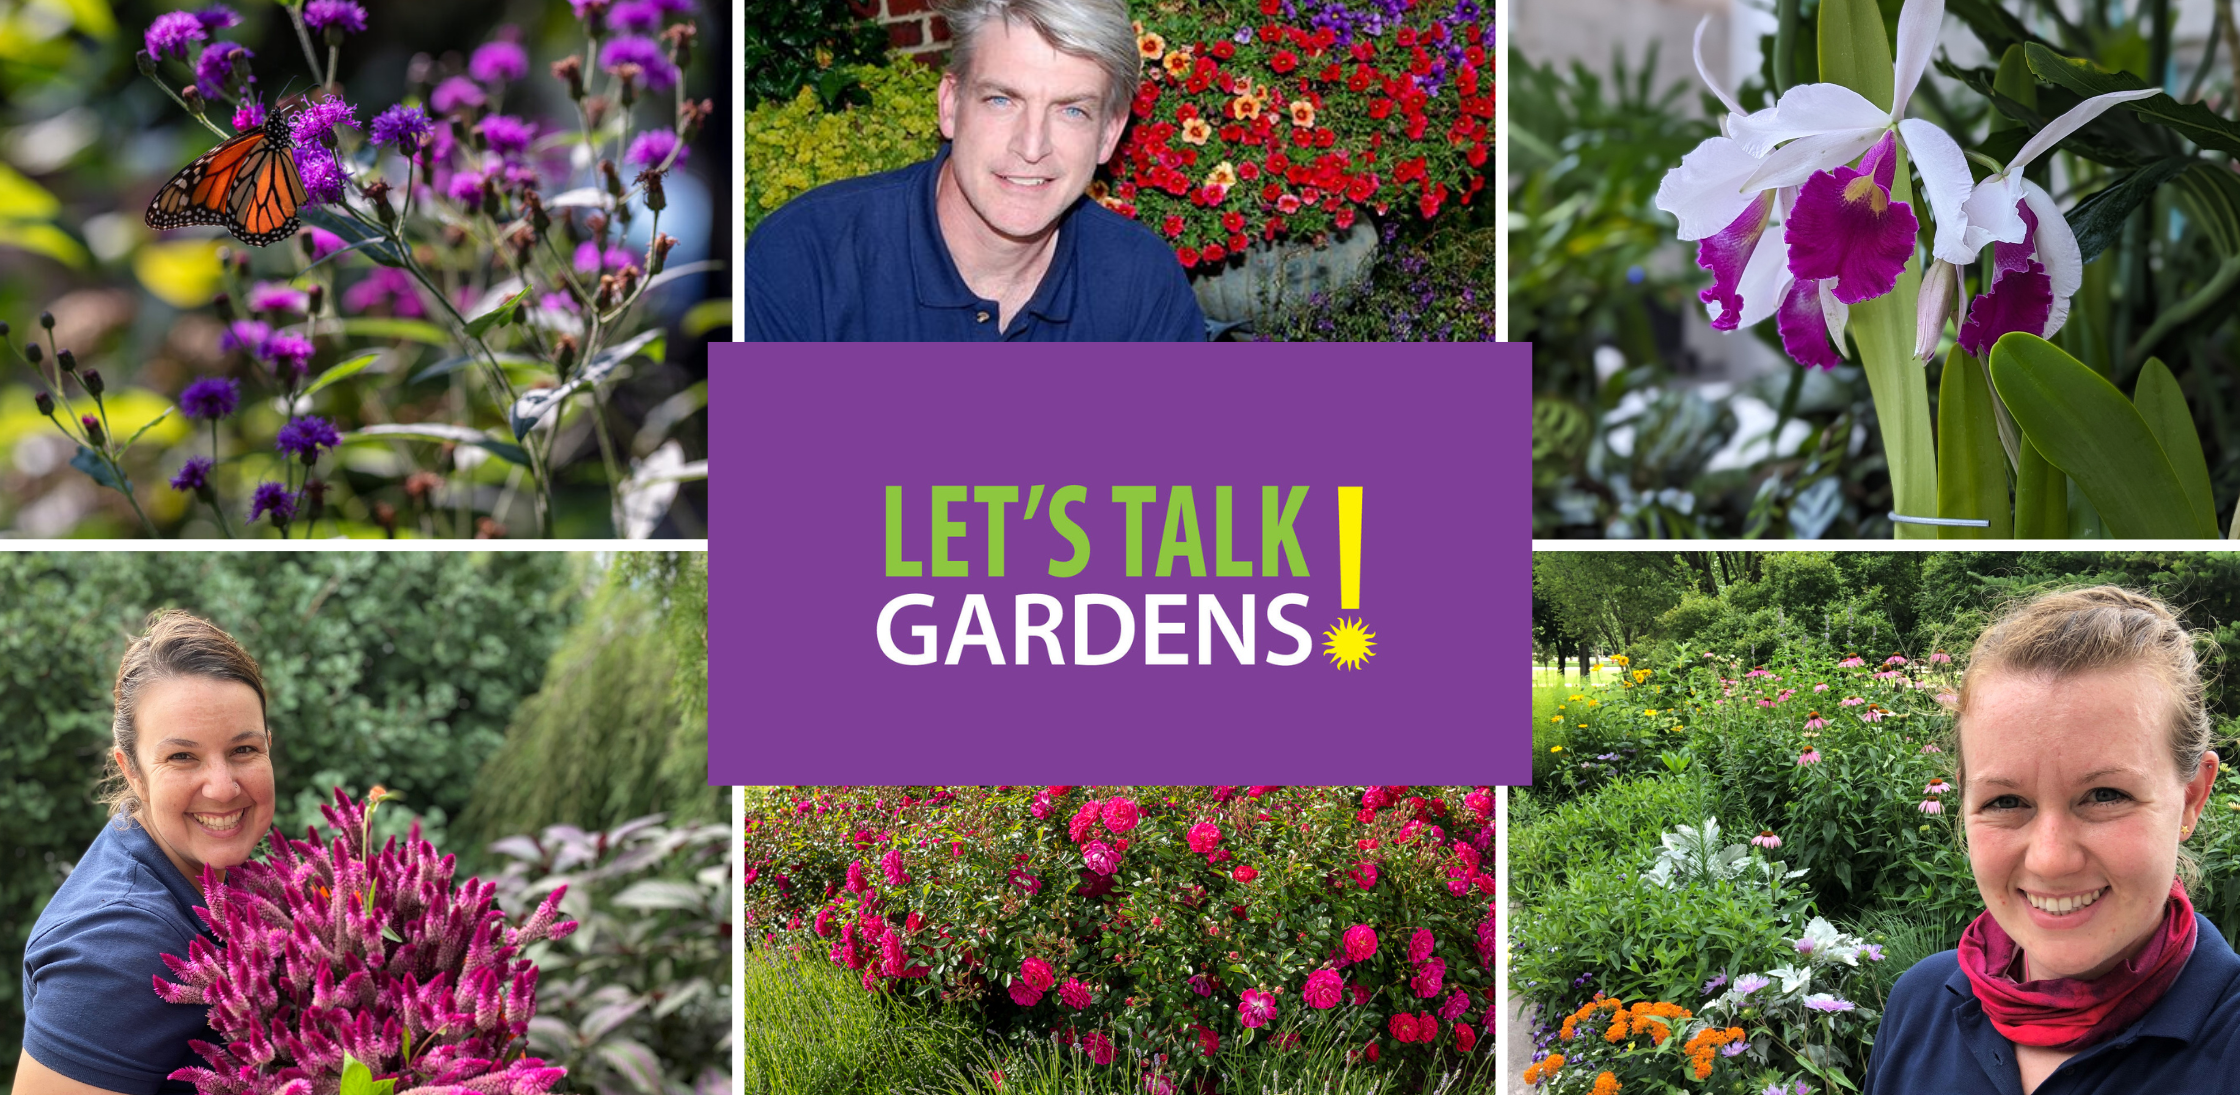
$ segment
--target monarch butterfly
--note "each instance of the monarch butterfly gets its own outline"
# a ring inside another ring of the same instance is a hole
[[[221,224],[243,243],[261,247],[289,238],[301,228],[297,213],[307,196],[292,150],[291,116],[275,109],[262,127],[233,136],[187,165],[159,190],[146,212],[145,221],[150,228],[166,229],[205,224]]]

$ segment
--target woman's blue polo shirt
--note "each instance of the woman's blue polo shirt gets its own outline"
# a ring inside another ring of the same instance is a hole
[[[896,170],[828,184],[795,198],[759,223],[745,246],[746,307],[742,341],[1204,341],[1205,320],[1175,252],[1149,229],[1083,197],[1060,217],[1054,255],[1032,298],[1003,326],[998,303],[978,296],[963,282],[941,233],[935,209],[936,179],[950,151],[946,144],[932,160]]]
[[[125,1095],[192,1094],[193,1084],[166,1078],[175,1069],[206,1064],[188,1045],[191,1038],[222,1045],[224,1040],[208,1026],[205,1006],[166,1003],[155,994],[154,979],[176,980],[160,958],[165,953],[185,957],[193,937],[214,943],[193,911],[202,902],[197,892],[136,821],[108,821],[37,920],[27,944],[23,965],[24,1048],[39,1064],[76,1081]]]
[[[2240,958],[2208,919],[2197,913],[2198,943],[2177,981],[2146,1014],[2113,1038],[2069,1057],[2035,1089],[2034,1095],[2176,1095],[2240,1091]],[[1864,1089],[1867,1095],[2023,1095],[2013,1045],[1990,1024],[1952,950],[1927,958],[1906,972],[1894,988],[1875,1040]]]

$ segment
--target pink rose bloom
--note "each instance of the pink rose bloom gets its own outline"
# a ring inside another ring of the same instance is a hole
[[[1302,992],[1302,997],[1309,1006],[1318,1009],[1326,1009],[1336,1006],[1341,1000],[1344,988],[1341,977],[1332,969],[1319,969],[1309,976]]]
[[[1358,1006],[1366,1003],[1370,997],[1371,991],[1368,986],[1361,984],[1354,984],[1351,988],[1353,1003]]]
[[[1365,788],[1362,801],[1363,806],[1370,809],[1380,809],[1392,803],[1394,799],[1390,791],[1382,786]]]
[[[851,863],[847,869],[846,876],[847,881],[846,888],[848,892],[858,894],[867,892],[869,888],[864,876],[863,861],[857,860]]]
[[[1440,1008],[1438,1013],[1441,1019],[1451,1021],[1459,1019],[1467,1015],[1471,1007],[1471,999],[1467,991],[1457,988]]]
[[[1419,998],[1429,999],[1437,997],[1442,990],[1445,963],[1443,959],[1434,958],[1422,965],[1410,982],[1411,988]]]
[[[1388,1022],[1389,1030],[1396,1040],[1402,1043],[1409,1043],[1416,1040],[1416,1020],[1414,1015],[1402,1012],[1391,1016]]]
[[[1464,805],[1477,815],[1481,822],[1491,820],[1495,802],[1493,793],[1488,788],[1479,788],[1465,795],[1463,799]]]
[[[1059,990],[1061,1001],[1068,1006],[1078,1010],[1086,1009],[1092,1002],[1091,993],[1085,984],[1074,978],[1069,978]]]
[[[1100,875],[1111,875],[1116,872],[1119,861],[1119,854],[1112,848],[1101,841],[1092,841],[1083,847],[1082,852],[1085,864],[1090,870]]]
[[[1276,1001],[1272,995],[1258,990],[1245,990],[1239,1006],[1240,1023],[1249,1028],[1259,1028],[1271,1020],[1276,1014]]]
[[[1374,888],[1378,879],[1378,870],[1374,863],[1364,861],[1357,863],[1349,874],[1361,890],[1368,890]]]
[[[1192,852],[1205,853],[1212,851],[1221,839],[1221,831],[1210,822],[1198,822],[1187,831],[1187,842]]]
[[[1201,996],[1210,996],[1212,990],[1208,979],[1202,974],[1195,974],[1186,981],[1188,987]]]
[[[1037,957],[1029,956],[1022,961],[1020,969],[1021,979],[1038,991],[1045,991],[1051,988],[1055,981],[1053,968],[1045,961]]]
[[[1435,949],[1435,938],[1428,929],[1419,928],[1412,935],[1409,945],[1409,960],[1414,963],[1421,963],[1431,956]]]
[[[1097,1065],[1108,1065],[1112,1063],[1115,1053],[1114,1043],[1101,1032],[1093,1032],[1082,1039],[1082,1046],[1090,1055]]]
[[[1374,955],[1377,949],[1378,941],[1374,929],[1365,924],[1357,924],[1347,929],[1343,936],[1344,946],[1349,959],[1356,962],[1364,960]]]
[[[1038,893],[1043,885],[1041,880],[1016,868],[1012,868],[1007,873],[1007,881],[1031,896]]]
[[[1098,823],[1100,803],[1092,799],[1084,803],[1077,811],[1076,815],[1069,821],[1068,828],[1070,838],[1077,843],[1083,841],[1094,826]]]
[[[1023,981],[1013,981],[1009,987],[1009,993],[1013,1000],[1021,1007],[1031,1007],[1038,1003],[1042,996],[1041,991]]]
[[[1259,872],[1254,868],[1248,865],[1240,865],[1233,870],[1232,875],[1238,883],[1249,883],[1257,877]]]
[[[1475,872],[1479,864],[1480,856],[1478,849],[1469,843],[1461,841],[1457,841],[1452,845],[1452,849],[1468,872]]]
[[[1124,797],[1116,797],[1104,803],[1101,811],[1103,823],[1107,829],[1116,835],[1124,834],[1136,827],[1140,819],[1140,810],[1133,801]]]
[[[881,860],[881,870],[890,884],[897,886],[907,885],[911,878],[903,868],[899,849],[890,849]]]

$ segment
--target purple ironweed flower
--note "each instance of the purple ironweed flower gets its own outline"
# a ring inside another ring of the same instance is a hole
[[[605,270],[614,271],[635,263],[636,257],[632,252],[619,246],[609,246],[602,255],[595,241],[586,241],[578,246],[572,260],[577,271],[584,273],[596,273]]]
[[[655,7],[667,13],[683,16],[692,14],[698,9],[693,0],[650,0]]]
[[[169,482],[172,489],[182,492],[198,492],[207,488],[207,476],[213,465],[211,458],[198,456],[189,459],[181,469]]]
[[[319,416],[303,416],[294,418],[278,432],[275,446],[278,451],[295,455],[307,465],[315,463],[322,449],[332,449],[339,446],[341,439],[331,422]]]
[[[272,364],[278,377],[285,381],[302,378],[307,369],[308,360],[314,351],[312,343],[305,336],[291,332],[281,331],[269,335],[256,348],[256,356]]]
[[[231,120],[232,127],[238,134],[264,126],[267,116],[267,112],[261,101],[261,97],[253,95],[244,98],[237,108]]]
[[[205,1006],[221,1038],[196,1047],[210,1065],[180,1071],[204,1095],[237,1095],[280,1090],[289,1083],[338,1083],[346,1049],[371,1056],[364,1063],[413,1086],[467,1085],[491,1095],[535,1095],[549,1090],[564,1072],[521,1054],[535,1006],[537,968],[519,954],[535,942],[564,938],[577,926],[557,913],[565,887],[557,888],[515,929],[494,902],[495,886],[473,881],[454,885],[451,857],[439,857],[414,824],[405,841],[370,842],[366,809],[337,792],[335,806],[323,807],[331,832],[298,841],[273,833],[270,857],[202,875],[209,923],[220,944],[192,940],[185,960],[166,955],[174,982],[156,981],[156,993],[168,1002]],[[270,511],[283,523],[295,506],[283,484],[260,484],[258,517]],[[386,1028],[419,1030],[408,1062],[401,1044],[383,1047],[361,1035]],[[360,848],[378,849],[361,860]]]
[[[248,63],[255,53],[237,43],[221,41],[212,43],[203,50],[196,63],[196,87],[206,99],[218,99],[224,95],[230,82],[238,75],[244,84],[254,83],[254,76],[249,72]]]
[[[409,318],[425,316],[425,309],[419,298],[411,275],[400,269],[381,267],[372,271],[343,293],[343,302],[346,310],[357,313],[386,305],[393,316]]]
[[[340,167],[332,154],[322,147],[309,147],[293,149],[300,177],[305,187],[307,205],[319,205],[336,203],[342,200],[344,182]]]
[[[586,21],[594,20],[605,13],[611,5],[611,0],[569,0],[577,18]]]
[[[174,11],[157,16],[145,32],[144,43],[149,54],[160,60],[170,55],[184,59],[189,44],[207,40],[208,34],[204,23],[190,12]]]
[[[663,14],[660,8],[647,0],[624,0],[610,8],[608,19],[611,29],[639,34],[653,34],[661,29]]]
[[[626,163],[641,168],[651,168],[661,165],[667,158],[672,150],[676,151],[676,164],[682,164],[689,157],[689,148],[680,148],[680,143],[673,131],[664,129],[646,131],[632,141],[625,155]]]
[[[248,520],[252,523],[270,513],[274,525],[284,528],[295,515],[296,500],[283,483],[266,481],[259,483],[254,492]],[[167,996],[167,1002],[197,1002],[182,1000],[170,1000]],[[213,1064],[222,1064],[214,1059]],[[203,1083],[198,1079],[198,1088]]]
[[[417,152],[430,134],[433,126],[426,113],[419,107],[399,104],[389,108],[374,118],[370,132],[372,142],[376,145],[393,145],[408,156]]]
[[[648,90],[658,93],[668,91],[675,86],[679,73],[666,56],[666,52],[654,39],[625,35],[612,39],[601,49],[600,62],[605,70],[612,73],[623,64],[637,64],[641,70],[640,78]]]
[[[301,110],[292,120],[292,139],[297,146],[302,147],[314,145],[328,138],[336,125],[358,128],[354,106],[338,98],[319,101]]]
[[[447,195],[452,201],[463,204],[471,204],[479,201],[484,177],[481,173],[471,172],[459,172],[452,175],[445,188]]]
[[[306,310],[308,302],[305,292],[287,285],[261,281],[253,287],[248,298],[248,307],[253,312],[280,310],[302,312]]]
[[[359,33],[366,30],[367,16],[364,8],[351,0],[309,0],[303,14],[305,25],[313,31],[336,30],[345,33]]]
[[[232,10],[222,5],[213,4],[194,13],[195,17],[207,32],[230,28],[240,24],[239,16]]]
[[[308,228],[306,234],[313,246],[312,258],[316,260],[325,258],[342,249],[345,245],[344,241],[335,234],[319,228]]]
[[[453,76],[440,82],[431,94],[431,105],[440,114],[446,114],[460,107],[481,107],[487,100],[481,87],[467,77]]]
[[[219,337],[219,351],[223,353],[237,351],[255,353],[272,332],[268,324],[252,320],[236,320]]]
[[[491,150],[503,155],[513,155],[526,151],[535,135],[535,125],[509,115],[491,115],[484,118],[478,127]]]
[[[521,80],[527,74],[527,54],[517,42],[501,38],[478,46],[469,61],[469,73],[474,79],[488,84]]]
[[[191,419],[213,421],[229,416],[237,409],[239,394],[238,382],[229,378],[207,377],[191,382],[178,397],[182,413]]]

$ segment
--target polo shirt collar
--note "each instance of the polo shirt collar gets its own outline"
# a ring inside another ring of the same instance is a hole
[[[138,820],[127,818],[116,834],[126,853],[163,886],[188,921],[207,934],[207,929],[193,910],[204,903],[202,896],[156,843],[153,837]]]
[[[952,149],[946,141],[927,166],[922,181],[910,190],[912,207],[909,219],[909,259],[918,304],[930,308],[971,308],[985,303],[962,279],[941,232],[937,210],[938,179]],[[1054,323],[1069,320],[1075,293],[1079,233],[1075,223],[1085,196],[1061,215],[1055,248],[1050,264],[1034,294],[1022,310]]]

